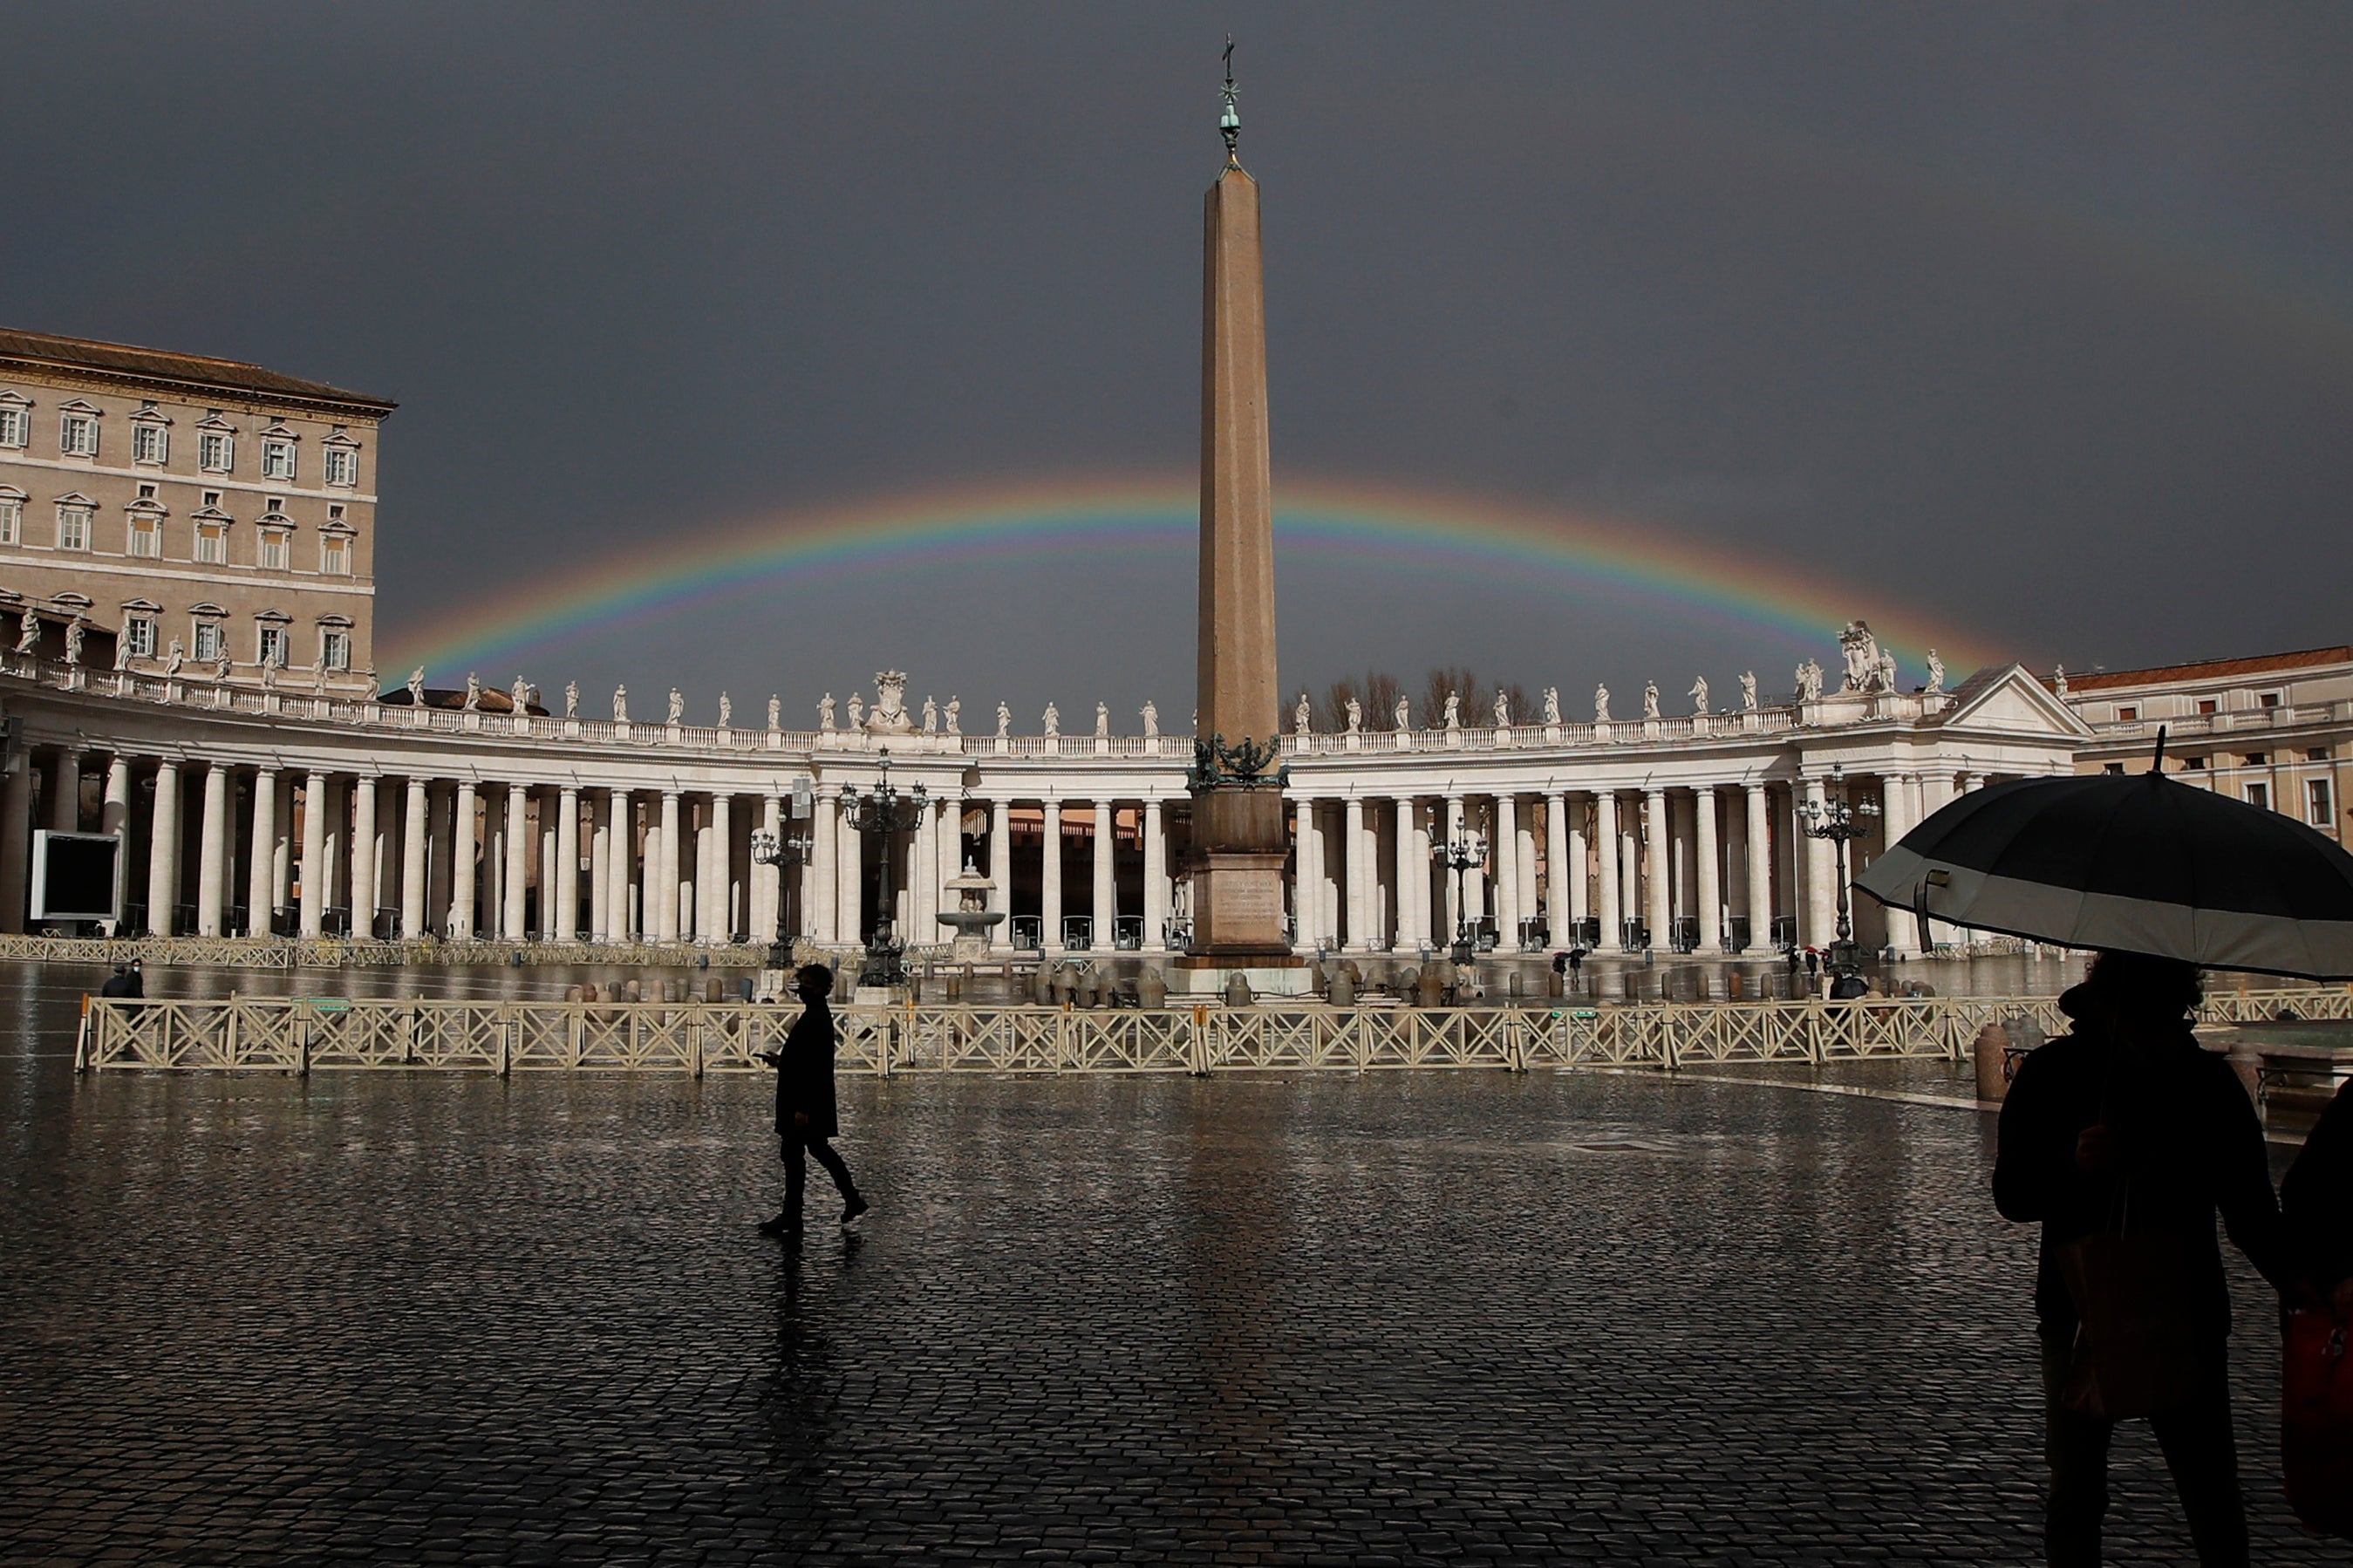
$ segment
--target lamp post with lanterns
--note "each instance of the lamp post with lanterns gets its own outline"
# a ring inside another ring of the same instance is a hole
[[[1881,814],[1878,804],[1868,799],[1852,802],[1847,798],[1842,764],[1833,764],[1823,800],[1804,800],[1798,808],[1801,829],[1810,837],[1831,841],[1836,846],[1837,912],[1836,937],[1827,954],[1829,970],[1833,976],[1859,973],[1858,949],[1853,940],[1850,904],[1849,844],[1866,834]]]
[[[920,825],[930,804],[926,788],[919,783],[903,795],[892,784],[888,749],[881,752],[880,779],[872,789],[862,792],[845,781],[839,795],[842,824],[861,837],[874,834],[881,841],[879,892],[875,921],[867,937],[860,985],[897,986],[905,983],[904,956],[906,941],[895,933],[892,875],[893,851],[898,835]]]

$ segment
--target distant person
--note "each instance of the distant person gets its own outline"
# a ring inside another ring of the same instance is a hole
[[[2191,1346],[2187,1359],[2147,1357],[2134,1371],[2188,1374],[2149,1421],[2175,1481],[2201,1564],[2245,1564],[2249,1551],[2225,1374],[2230,1310],[2214,1223],[2218,1210],[2231,1239],[2276,1287],[2289,1279],[2262,1126],[2245,1089],[2225,1059],[2197,1046],[2188,1018],[2201,995],[2196,969],[2179,961],[2103,952],[2064,1004],[2074,1026],[2023,1059],[2001,1108],[1993,1195],[2006,1219],[2042,1224],[2035,1300],[2040,1332],[2049,1477],[2044,1534],[2046,1562],[2067,1566],[2099,1563],[2112,1429],[2091,1373],[2132,1360],[2112,1345],[2095,1360],[2070,1279],[2071,1266],[2103,1310],[2114,1304],[2138,1313],[2142,1327]],[[2092,1255],[2073,1247],[2082,1238],[2112,1234],[2141,1240],[2150,1277],[2175,1284],[2123,1299],[2122,1273],[2094,1272]]]
[[[1804,949],[1803,958],[1810,994],[1818,990],[1820,967],[1820,955],[1815,948],[1810,946]]]
[[[1869,981],[1858,971],[1850,970],[1841,973],[1832,978],[1829,990],[1829,998],[1835,1000],[1852,1000],[1866,996],[1870,991]]]
[[[1572,989],[1581,989],[1581,968],[1586,951],[1579,946],[1571,949],[1567,956],[1567,963]]]
[[[801,1235],[807,1156],[812,1155],[828,1173],[845,1203],[839,1224],[845,1229],[853,1228],[869,1208],[840,1154],[830,1147],[829,1140],[839,1134],[834,1077],[836,1034],[828,999],[836,977],[830,968],[814,963],[798,969],[795,986],[805,1005],[779,1052],[757,1054],[778,1071],[776,1121],[787,1181],[783,1211],[759,1226],[762,1233],[793,1238]]]
[[[110,976],[101,985],[99,994],[103,998],[115,999],[132,997],[138,994],[134,987],[134,983],[126,965],[117,964],[113,969]]]

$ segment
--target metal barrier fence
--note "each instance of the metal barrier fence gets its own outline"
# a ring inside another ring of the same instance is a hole
[[[1676,1067],[1703,1064],[1894,1058],[1960,1058],[1982,1026],[2026,1016],[2052,1034],[2064,1026],[2052,996],[1873,998],[1858,1001],[1341,1009],[1310,1004],[1092,1010],[1013,1005],[915,1005],[837,1008],[842,1070],[853,1072],[1137,1073],[1462,1068]],[[776,1049],[799,1011],[786,1005],[240,997],[202,1001],[90,1002],[77,1048],[77,1068],[295,1071],[418,1068],[480,1071],[607,1070],[702,1073],[752,1068],[754,1052]],[[2206,1008],[2212,1023],[2268,1017],[2284,1005],[2308,1018],[2353,1017],[2353,994],[2342,989],[2218,994]]]

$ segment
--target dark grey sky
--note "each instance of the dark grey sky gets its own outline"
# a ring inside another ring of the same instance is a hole
[[[1911,603],[2037,665],[2111,666],[2340,640],[2353,479],[2353,11],[2340,5],[922,7],[243,6],[16,9],[8,19],[0,322],[243,357],[400,399],[384,447],[379,642],[452,596],[487,595],[702,528],[923,486],[1191,467],[1198,414],[1199,195],[1216,171],[1216,55],[1227,26],[1239,34],[1247,161],[1266,190],[1276,475],[1394,481],[1609,513],[1683,541],[1817,568],[1883,618]],[[1181,563],[1115,556],[767,584],[733,605],[529,651],[514,663],[545,688],[685,685],[699,718],[723,684],[744,713],[781,689],[794,714],[887,661],[974,707],[1183,707],[1190,689],[1191,582]],[[1644,599],[1285,549],[1281,586],[1287,687],[1373,663],[1411,673],[1445,659],[1573,693],[1759,669],[1776,689],[1808,643]]]

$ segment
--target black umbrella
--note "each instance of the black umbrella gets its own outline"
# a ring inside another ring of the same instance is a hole
[[[2197,964],[2319,979],[2353,978],[2353,858],[2326,836],[2281,814],[2172,781],[2161,773],[2162,738],[2157,767],[2147,773],[2020,779],[1974,791],[1935,813],[1873,861],[1855,883],[1883,903],[1952,924],[2086,949],[2114,949],[2181,959]]]

